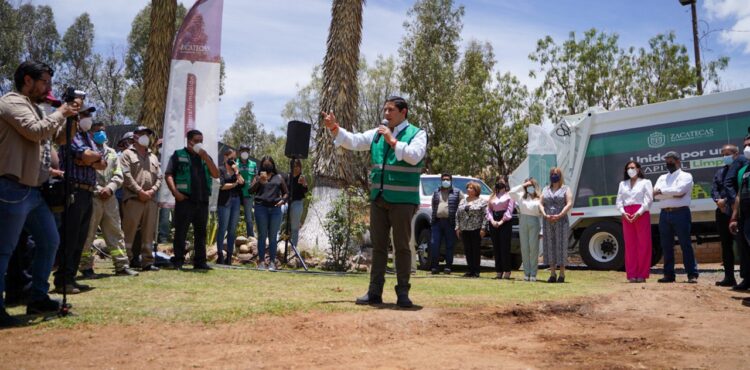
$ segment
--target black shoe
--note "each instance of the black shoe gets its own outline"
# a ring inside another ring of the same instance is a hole
[[[160,268],[152,264],[148,265],[147,265],[142,268],[142,271],[159,271],[160,269]]]
[[[474,276],[474,274],[470,272],[468,272],[463,275],[462,276],[462,277],[467,278],[473,278]]]
[[[565,276],[563,275],[559,275],[557,279],[557,283],[564,283],[565,281]]]
[[[225,263],[223,262],[225,261],[223,257],[221,256],[220,255],[217,259],[216,264],[220,265]]]
[[[742,282],[732,287],[732,290],[739,291],[743,291],[750,290],[750,279],[744,279]]]
[[[78,279],[94,279],[98,278],[98,275],[94,272],[93,268],[91,269],[89,269],[81,270],[81,274],[82,276]]]
[[[93,289],[89,286],[90,285],[80,284],[74,280],[72,284],[74,287],[78,289],[82,292],[88,291]]]
[[[7,313],[5,309],[0,308],[0,328],[8,328],[12,327],[21,326],[23,323],[23,321],[11,316]]]
[[[54,313],[59,311],[61,306],[60,301],[52,299],[48,296],[41,300],[30,302],[27,306],[26,314],[28,315],[37,314]]]
[[[547,282],[550,283],[556,283],[558,281],[556,276],[557,275],[553,274],[548,278]]]
[[[204,262],[205,263],[200,263],[193,265],[193,269],[196,270],[213,270],[213,268],[208,265],[208,264]]]
[[[433,268],[432,270],[431,268],[431,274],[433,275],[437,275],[439,274],[439,270],[437,268]]]
[[[407,294],[401,294],[397,296],[397,306],[403,308],[409,308],[413,307],[413,303],[409,298]]]
[[[72,284],[67,284],[65,287],[65,292],[63,290],[63,286],[61,285],[56,285],[54,290],[53,291],[54,293],[61,294],[66,293],[64,294],[77,294],[81,293],[81,290],[77,288]]]
[[[139,274],[137,271],[133,270],[128,267],[126,267],[122,269],[115,272],[116,275],[121,276],[138,276]]]
[[[675,277],[669,277],[665,276],[665,277],[658,279],[658,283],[674,283],[675,281]]]
[[[140,268],[142,267],[141,263],[139,259],[131,259],[129,262],[129,266],[132,268]]]
[[[716,286],[728,287],[732,287],[738,284],[734,278],[724,278],[724,279],[715,283]]]
[[[370,305],[381,304],[383,303],[381,295],[377,295],[368,293],[358,298],[357,298],[355,302],[358,305]]]

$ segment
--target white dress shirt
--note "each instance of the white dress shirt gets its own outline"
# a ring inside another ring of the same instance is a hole
[[[625,214],[625,206],[640,205],[639,210],[635,213],[639,216],[650,210],[650,208],[653,202],[653,189],[651,181],[647,179],[638,178],[634,186],[631,187],[631,181],[630,179],[622,181],[619,186],[616,204],[617,208],[620,213]]]
[[[541,205],[539,197],[533,198],[532,197],[524,198],[525,191],[524,190],[523,184],[522,184],[515,187],[510,190],[509,195],[515,202],[518,206],[520,213],[525,215],[537,217],[541,217],[541,211],[540,209]]]
[[[418,164],[424,157],[426,152],[427,136],[424,130],[420,130],[409,143],[399,141],[396,145],[394,151],[397,160],[402,160],[412,165]],[[377,128],[366,131],[363,133],[352,133],[347,131],[343,128],[339,127],[337,135],[334,139],[334,143],[337,147],[340,146],[346,149],[357,151],[364,151],[369,150],[377,132]],[[393,129],[393,136],[397,137],[400,132],[408,126],[409,122],[405,120]],[[381,140],[386,140],[382,137]]]
[[[661,175],[654,186],[654,190],[660,190],[662,194],[654,196],[659,201],[660,208],[672,208],[690,206],[693,186],[693,176],[689,173],[678,169],[674,172]],[[681,197],[677,198],[673,196],[683,194],[685,194]]]

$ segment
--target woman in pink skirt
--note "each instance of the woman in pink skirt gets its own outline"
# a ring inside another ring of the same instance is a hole
[[[622,220],[625,248],[625,263],[627,279],[632,283],[645,282],[649,275],[651,263],[652,247],[650,214],[649,209],[653,202],[653,189],[651,181],[644,178],[640,164],[634,161],[630,161],[625,165],[624,174],[624,180],[620,183],[616,203],[618,209],[622,215]]]

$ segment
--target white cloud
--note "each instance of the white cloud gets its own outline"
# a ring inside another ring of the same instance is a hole
[[[710,18],[718,20],[728,20],[735,23],[730,29],[726,29],[720,32],[719,40],[727,44],[736,47],[742,47],[745,54],[750,54],[750,5],[747,0],[705,0],[704,6]]]

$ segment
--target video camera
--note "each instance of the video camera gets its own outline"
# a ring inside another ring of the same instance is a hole
[[[85,100],[87,94],[83,91],[75,88],[73,87],[68,87],[62,97],[63,101],[67,103],[69,103],[73,102],[76,98],[81,98],[79,99]]]

